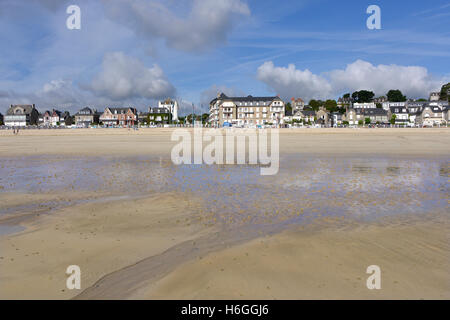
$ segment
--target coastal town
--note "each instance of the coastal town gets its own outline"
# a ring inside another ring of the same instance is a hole
[[[195,122],[207,127],[220,128],[224,127],[255,128],[271,127],[282,128],[308,127],[319,128],[350,127],[449,127],[449,117],[450,83],[442,86],[441,91],[430,93],[428,99],[409,99],[399,90],[391,90],[384,96],[376,97],[372,91],[362,90],[345,94],[336,100],[310,100],[308,104],[300,97],[294,97],[289,101],[284,101],[280,96],[258,97],[251,96],[230,97],[221,92],[210,103],[208,112],[197,114],[193,111],[185,116],[180,116],[179,104],[177,100],[170,98],[158,101],[157,107],[149,106],[146,111],[140,111],[134,107],[105,107],[103,111],[87,106],[81,109],[72,116],[69,111],[60,111],[57,107],[50,110],[40,111],[35,104],[25,105],[11,105],[4,116],[0,112],[0,124],[4,129],[19,128],[51,128],[126,127],[131,128],[167,126],[188,126]]]

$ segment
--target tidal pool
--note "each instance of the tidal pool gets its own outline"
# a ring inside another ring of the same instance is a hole
[[[162,192],[184,192],[202,200],[202,208],[193,219],[198,219],[207,224],[218,224],[226,228],[249,226],[263,227],[267,226],[282,227],[287,225],[304,223],[320,218],[374,220],[386,215],[405,214],[420,214],[438,211],[449,212],[449,184],[450,162],[448,158],[366,157],[338,157],[290,155],[281,157],[279,174],[272,176],[261,176],[259,165],[188,165],[174,166],[170,160],[159,157],[135,157],[131,158],[42,156],[0,159],[0,193],[40,193],[83,192],[108,194],[108,201],[121,197],[143,197]],[[0,206],[0,214],[22,213],[28,205],[4,208]],[[62,201],[50,203],[53,209],[74,204]],[[36,203],[40,208],[45,204]]]

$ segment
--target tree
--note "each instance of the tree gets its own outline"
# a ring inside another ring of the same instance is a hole
[[[332,112],[334,112],[338,110],[337,103],[335,100],[326,100],[324,104],[325,108],[329,111]]]
[[[388,101],[393,102],[403,102],[407,100],[406,96],[404,96],[400,90],[390,90],[387,94]]]
[[[289,102],[285,104],[285,110],[286,114],[292,114],[292,106],[290,102]]]
[[[382,104],[380,103],[376,103],[376,107],[378,108],[382,108]]]
[[[343,95],[343,98],[346,99],[350,98],[350,93],[347,93]]]
[[[352,94],[352,98],[355,99],[353,100],[359,103],[367,103],[372,101],[375,95],[372,91],[362,90],[358,91],[357,91]]]
[[[309,105],[312,109],[316,111],[318,110],[320,106],[323,106],[324,102],[320,100],[316,100],[312,99],[311,101],[310,99]]]
[[[363,120],[359,120],[358,123],[359,126],[362,126],[363,124]]]
[[[450,96],[449,91],[450,93],[450,83],[446,83],[448,84],[443,85],[441,89],[440,95],[440,99],[442,100],[446,100],[450,102]]]
[[[396,116],[394,113],[391,117],[390,122],[393,126],[394,125],[396,120]]]
[[[372,122],[371,121],[370,118],[365,118],[365,124],[368,125]]]
[[[68,116],[65,120],[65,124],[68,126],[70,126],[74,124],[74,116]]]
[[[202,123],[204,124],[208,122],[209,114],[210,113],[203,113],[202,116]]]

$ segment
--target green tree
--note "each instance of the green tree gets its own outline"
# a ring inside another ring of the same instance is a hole
[[[208,122],[209,114],[207,113],[203,113],[202,116],[202,123],[205,124]]]
[[[290,102],[289,102],[285,104],[285,112],[288,113],[292,114],[292,106]]]
[[[320,100],[316,100],[312,99],[311,101],[310,99],[309,106],[314,110],[318,110],[320,106],[323,106],[323,102]]]
[[[446,83],[448,84],[443,85],[441,89],[440,95],[440,99],[442,100],[446,100],[450,102],[450,96],[449,91],[450,93],[450,83]]]
[[[406,96],[404,96],[400,90],[390,90],[387,94],[388,101],[393,102],[403,102],[407,100]]]
[[[352,98],[355,99],[353,100],[359,103],[367,103],[372,101],[375,95],[372,91],[362,90],[358,91],[357,91],[352,94]]]
[[[363,124],[363,120],[359,120],[358,123],[359,126],[362,126]]]
[[[376,103],[376,107],[378,108],[382,108],[382,104],[380,103]]]
[[[390,122],[393,126],[394,125],[396,120],[396,116],[394,113],[391,117]]]
[[[365,124],[368,125],[372,122],[371,121],[370,118],[365,118]]]
[[[350,93],[347,93],[343,95],[343,98],[346,99],[350,98]]]
[[[325,108],[329,111],[332,112],[334,112],[338,110],[337,103],[335,100],[326,100],[324,104]]]

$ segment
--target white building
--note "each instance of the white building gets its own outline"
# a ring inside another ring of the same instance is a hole
[[[172,121],[178,121],[178,104],[176,100],[173,100],[169,98],[161,102],[160,100],[158,103],[158,108],[165,108],[169,110],[172,116]]]
[[[353,108],[356,109],[369,109],[376,108],[376,104],[373,102],[369,102],[371,103],[353,103]]]
[[[284,123],[285,113],[285,105],[282,99],[277,96],[275,97],[254,97],[250,95],[246,97],[229,97],[222,93],[210,102],[210,113],[209,120],[210,124],[216,127],[229,126],[253,126],[270,124],[279,125]]]

